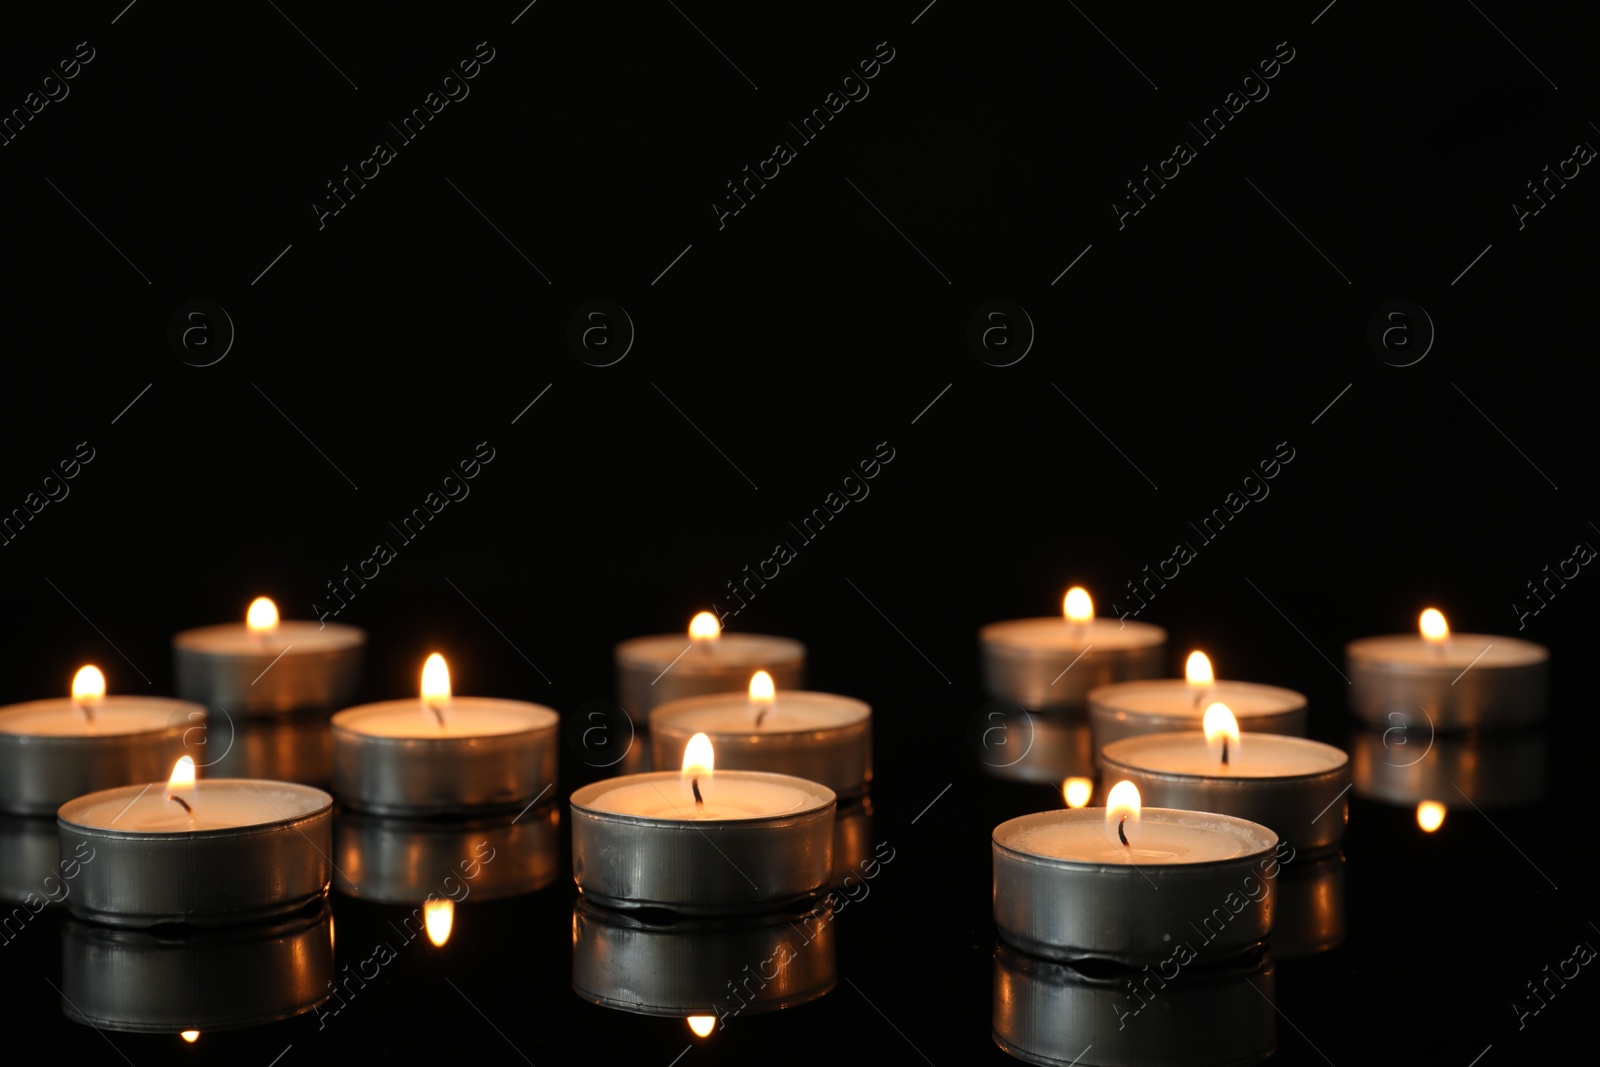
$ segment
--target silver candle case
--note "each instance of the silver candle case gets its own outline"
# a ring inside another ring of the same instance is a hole
[[[75,797],[112,787],[168,778],[177,759],[186,754],[185,737],[189,730],[202,727],[206,709],[196,704],[162,698],[116,696],[118,704],[138,704],[169,711],[169,726],[162,730],[85,735],[26,735],[0,731],[0,813],[52,816],[60,806]],[[7,712],[27,711],[40,704],[61,704],[58,700],[11,705]]]
[[[1103,809],[1058,810],[1022,816],[999,824],[992,837],[994,918],[1002,938],[1028,954],[1063,960],[1098,958],[1137,966],[1162,960],[1199,924],[1211,935],[1194,947],[1199,960],[1217,961],[1251,951],[1270,935],[1276,910],[1277,836],[1263,826],[1230,816],[1146,807],[1141,810],[1145,827],[1165,816],[1176,816],[1189,825],[1230,835],[1243,842],[1247,854],[1212,862],[1126,865],[1053,858],[1011,849],[1003,840],[1018,832],[1067,818],[1103,818]],[[1236,912],[1228,902],[1231,898],[1243,902]]]
[[[1096,759],[1108,744],[1126,738],[1158,733],[1201,730],[1204,707],[1214,702],[1226,703],[1231,693],[1255,694],[1280,700],[1286,705],[1281,711],[1244,713],[1234,708],[1241,731],[1303,737],[1307,729],[1307,701],[1301,693],[1281,687],[1229,681],[1214,689],[1216,696],[1204,696],[1201,707],[1192,714],[1169,714],[1140,711],[1123,705],[1122,699],[1128,691],[1115,686],[1096,689],[1088,694],[1088,705]],[[1174,686],[1188,684],[1173,679]]]
[[[1168,981],[1151,971],[1104,971],[1091,976],[1069,965],[1033,958],[1000,943],[995,950],[993,1041],[1018,1060],[1047,1067],[1242,1067],[1268,1059],[1276,1048],[1275,969],[1271,958],[1263,954],[1229,967],[1183,967]]]
[[[1105,782],[1130,781],[1138,788],[1142,802],[1157,807],[1220,813],[1266,826],[1297,850],[1315,851],[1329,849],[1342,841],[1348,821],[1348,792],[1352,784],[1349,758],[1334,768],[1314,773],[1268,777],[1191,774],[1153,770],[1139,765],[1138,756],[1143,738],[1131,738],[1108,745],[1100,756]]]
[[[365,631],[342,624],[284,621],[274,633],[268,651],[244,653],[216,651],[207,646],[218,633],[236,632],[241,624],[226,624],[183,631],[173,637],[174,663],[178,696],[237,715],[254,716],[282,714],[307,709],[331,710],[349,705],[357,696],[366,643]],[[293,646],[298,633],[332,645],[312,651],[290,649],[279,657],[284,645]]]
[[[499,705],[548,713],[549,720],[516,732],[457,737],[394,737],[362,732],[355,728],[363,714],[397,704],[421,707],[417,701],[398,701],[347,709],[333,715],[334,791],[342,803],[373,814],[407,816],[481,813],[488,809],[521,807],[542,796],[556,784],[559,720],[554,710],[523,702],[470,698],[476,708]]]
[[[616,779],[583,786],[571,795],[574,879],[580,892],[595,904],[618,909],[656,907],[687,915],[723,915],[766,911],[815,899],[828,885],[832,876],[836,797],[831,791],[809,781],[799,784],[826,796],[807,810],[768,817],[730,820],[691,820],[618,814],[589,807],[594,798],[611,788]],[[726,779],[765,780],[788,786],[800,781],[783,775],[733,771],[718,776]],[[656,781],[675,792],[679,787],[679,772],[656,772],[627,779],[636,782]]]
[[[30,904],[40,910],[49,905],[60,903],[71,890],[71,882],[63,877],[69,866],[61,862],[57,825],[54,819],[0,815],[0,901]]]
[[[333,777],[333,744],[329,711],[314,711],[267,718],[240,718],[212,713],[207,723],[205,752],[191,752],[209,776],[251,778],[295,782],[323,787],[330,785]]]
[[[1006,643],[1007,621],[983,626],[979,632],[985,692],[995,699],[1013,702],[1032,710],[1083,707],[1091,689],[1117,682],[1158,677],[1163,672],[1167,634],[1162,628],[1143,623],[1124,623],[1146,639],[1143,645],[1113,648],[1061,649]],[[1066,621],[1054,618],[1051,624],[1067,627]]]
[[[335,888],[345,895],[378,902],[414,905],[435,893],[461,903],[471,900],[495,900],[533,892],[553,883],[559,875],[559,809],[553,804],[547,804],[519,816],[459,821],[393,819],[343,810],[334,821]]]
[[[778,636],[724,633],[715,640],[720,652],[703,656],[688,637],[664,635],[631,639],[615,646],[618,700],[639,726],[647,725],[653,708],[670,701],[708,694],[747,691],[751,676],[758,670],[767,670],[779,690],[802,689],[806,650],[801,642]],[[683,654],[673,661],[679,650]]]
[[[1428,799],[1451,805],[1463,794],[1482,809],[1535,803],[1545,795],[1549,743],[1543,729],[1496,734],[1488,738],[1473,735],[1431,736],[1423,730],[1353,731],[1350,739],[1355,792],[1362,797],[1396,805],[1413,805]]]
[[[132,802],[142,790],[131,786],[90,794],[63,805],[58,815],[61,861],[80,855],[80,844],[94,850],[95,860],[84,866],[66,906],[78,918],[114,925],[147,926],[165,922],[210,926],[246,923],[293,911],[327,895],[331,880],[332,796],[308,786],[272,783],[275,788],[305,790],[317,806],[306,814],[266,824],[234,828],[176,832],[138,832],[84,825],[74,821],[77,812],[114,796]],[[236,781],[229,779],[207,779],[208,784]]]
[[[714,1015],[723,1026],[734,1016],[786,1009],[822,997],[836,985],[835,939],[831,907],[764,914],[744,919],[699,919],[660,925],[594,906],[580,898],[573,912],[573,989],[581,998],[607,1007],[645,1015],[681,1018],[692,1015]]]
[[[1396,727],[1443,732],[1512,729],[1543,721],[1547,710],[1548,654],[1542,647],[1512,638],[1462,633],[1451,638],[1475,647],[1516,643],[1543,654],[1536,662],[1506,666],[1472,665],[1468,667],[1397,662],[1373,657],[1366,640],[1351,641],[1346,650],[1353,713],[1365,722],[1385,729]]]
[[[845,797],[858,796],[868,789],[872,775],[870,706],[847,697],[805,693],[806,699],[816,701],[826,697],[838,706],[861,710],[864,716],[859,722],[807,731],[783,730],[734,732],[721,730],[711,733],[718,768],[785,774],[817,782]],[[685,747],[696,731],[674,721],[675,710],[703,704],[704,697],[658,705],[653,711],[649,733],[654,767],[666,769],[681,765]],[[731,702],[746,704],[749,698],[736,693],[727,695]]]
[[[262,925],[172,937],[69,920],[63,927],[61,1007],[68,1019],[102,1029],[151,1033],[177,1033],[185,1030],[216,1031],[260,1025],[308,1012],[326,1000],[334,973],[332,913],[325,903],[312,913]]]
[[[1089,720],[1081,709],[1041,715],[1013,705],[991,700],[980,707],[969,722],[969,740],[983,770],[991,776],[1008,780],[1059,785],[1068,777],[1093,778],[1096,772]]]

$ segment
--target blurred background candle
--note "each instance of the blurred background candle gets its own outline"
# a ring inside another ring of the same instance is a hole
[[[175,669],[179,696],[233,716],[273,715],[308,710],[328,711],[345,706],[357,695],[366,636],[360,629],[342,624],[281,620],[273,602],[263,596],[250,603],[244,623],[221,624],[180,632],[173,639]]]
[[[1512,728],[1542,721],[1546,710],[1548,651],[1541,645],[1511,637],[1479,634],[1452,634],[1443,613],[1429,607],[1419,617],[1419,633],[1364,638],[1350,643],[1346,650],[1353,712],[1361,719],[1378,727],[1423,727],[1439,731]]]
[[[1095,618],[1091,596],[1080,587],[1072,587],[1063,599],[1063,616],[1012,620],[988,624],[979,631],[985,689],[990,696],[1032,709],[1082,707],[1090,690],[1114,682],[1157,676],[1164,658],[1166,632],[1159,627],[1134,621]]]
[[[34,701],[0,708],[0,813],[53,816],[61,804],[79,795],[115,786],[145,782],[165,776],[184,751],[187,731],[203,731],[206,710],[199,705],[169,698],[137,696],[107,696],[103,673],[93,665],[81,668],[72,680],[70,697]]]
[[[620,643],[615,650],[619,702],[644,727],[655,707],[681,698],[716,693],[743,692],[753,671],[767,670],[778,689],[797,690],[802,686],[806,646],[792,639],[763,635],[723,633],[715,615],[700,611],[691,621],[687,637],[671,634],[636,638]]]

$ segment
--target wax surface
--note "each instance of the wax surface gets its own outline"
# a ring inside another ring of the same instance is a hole
[[[1196,691],[1184,679],[1161,679],[1157,680],[1119,683],[1091,693],[1094,704],[1113,710],[1134,714],[1193,717],[1197,723],[1203,719],[1204,711],[1211,703],[1221,702],[1227,705],[1237,718],[1280,713],[1304,707],[1306,702],[1302,694],[1291,690],[1232,681],[1219,681],[1200,689],[1200,704],[1195,704]]]
[[[704,806],[697,806],[691,795],[685,795],[677,775],[634,775],[612,780],[617,784],[587,799],[582,806],[597,811],[670,820],[701,821],[725,821],[768,818],[812,810],[826,803],[828,799],[801,787],[771,780],[774,776],[757,776],[736,772],[725,772],[699,779]]]
[[[661,635],[631,639],[618,646],[616,655],[620,661],[648,664],[664,670],[670,663],[672,670],[689,672],[706,669],[721,669],[744,666],[754,670],[775,662],[784,663],[798,660],[803,653],[803,646],[791,639],[766,635],[726,633],[711,641],[692,641],[685,635]]]
[[[1123,846],[1117,838],[1116,824],[1106,824],[1104,808],[1083,808],[1050,822],[1022,828],[996,840],[1011,850],[1049,858],[1095,863],[1133,865],[1206,863],[1254,854],[1263,848],[1263,843],[1198,822],[1201,818],[1215,823],[1215,816],[1200,815],[1196,820],[1183,818],[1187,813],[1166,811],[1145,813],[1136,827],[1130,818],[1126,830],[1130,846]]]
[[[45,737],[87,737],[124,735],[160,731],[175,725],[203,725],[203,718],[190,718],[191,713],[204,712],[198,705],[173,699],[126,696],[111,696],[90,707],[94,718],[89,721],[72,700],[65,698],[29,702],[0,709],[0,733]]]
[[[1105,758],[1119,765],[1153,772],[1223,778],[1273,778],[1321,774],[1347,764],[1349,758],[1338,748],[1306,739],[1259,733],[1244,733],[1237,746],[1230,746],[1230,762],[1225,768],[1208,747],[1202,732],[1157,734],[1115,741],[1106,747]]]
[[[762,706],[741,693],[678,700],[654,709],[651,720],[653,729],[669,728],[689,733],[703,732],[709,735],[799,733],[833,729],[868,722],[871,713],[869,705],[852,699],[828,694],[781,690],[769,704],[758,728],[755,720]]]
[[[1071,624],[1063,616],[1012,620],[985,625],[980,631],[980,641],[1019,650],[1045,652],[1083,649],[1089,645],[1095,650],[1114,650],[1151,647],[1165,642],[1165,633],[1161,628],[1142,623],[1096,618],[1085,624]]]
[[[355,627],[306,621],[284,620],[274,630],[259,634],[252,633],[244,623],[222,624],[185,631],[175,636],[174,645],[187,651],[207,655],[234,657],[265,656],[272,659],[282,653],[291,656],[339,650],[362,645],[365,640],[364,632]]]
[[[328,794],[314,788],[275,781],[244,779],[203,779],[195,783],[195,790],[185,797],[194,813],[185,813],[179,805],[166,799],[166,782],[137,787],[123,787],[91,795],[97,799],[80,806],[70,801],[68,822],[83,826],[120,831],[173,832],[232,829],[275,824],[315,812],[331,803]]]
[[[559,721],[556,713],[550,709],[527,702],[471,697],[452,698],[440,705],[446,719],[443,727],[420,698],[392,701],[359,706],[339,712],[333,719],[335,727],[367,736],[414,739],[453,739],[507,735],[551,728]]]
[[[1441,647],[1428,642],[1417,634],[1401,634],[1366,638],[1351,643],[1347,650],[1352,661],[1377,665],[1461,671],[1471,665],[1472,670],[1527,666],[1548,660],[1548,651],[1541,645],[1506,636],[1461,633],[1452,635]]]

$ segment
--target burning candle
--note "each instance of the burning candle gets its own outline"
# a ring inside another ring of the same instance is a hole
[[[1141,806],[1138,788],[1120,781],[1109,792],[1106,807],[1056,810],[1018,817],[997,825],[992,835],[994,916],[1002,937],[1027,953],[1057,959],[1100,957],[1137,965],[1167,958],[1175,950],[1174,938],[1190,946],[1192,957],[1214,960],[1247,952],[1266,937],[1271,930],[1279,838],[1265,826],[1227,815]]]
[[[66,907],[79,918],[117,925],[149,925],[161,922],[183,922],[199,925],[249,922],[298,908],[326,894],[330,883],[332,798],[321,790],[297,784],[254,779],[196,779],[193,760],[180,757],[167,782],[102,790],[68,801],[58,812],[61,860],[92,853],[95,862],[83,864]]]
[[[1227,705],[1214,702],[1204,713],[1204,731],[1173,732],[1124,738],[1106,746],[1100,760],[1107,776],[1132,782],[1147,801],[1158,806],[1224,814],[1263,824],[1296,849],[1319,850],[1336,845],[1346,830],[1351,773],[1349,757],[1337,747],[1302,738],[1240,731],[1238,722]]]
[[[338,624],[280,620],[275,603],[263,596],[250,603],[244,624],[232,623],[187,630],[172,639],[179,696],[234,715],[272,715],[310,709],[326,711],[346,705],[356,694],[367,635],[359,628]]]
[[[1139,622],[1096,618],[1089,594],[1080,587],[1072,587],[1063,599],[1063,617],[1019,619],[988,624],[979,631],[985,687],[990,696],[1032,709],[1081,707],[1091,689],[1115,682],[1156,676],[1164,656],[1166,632],[1159,627]]]
[[[651,738],[655,766],[671,766],[694,734],[708,734],[725,769],[764,771],[786,774],[820,783],[845,797],[865,792],[871,780],[871,706],[854,699],[822,693],[776,690],[770,673],[758,670],[750,679],[748,695],[728,694],[687,698],[660,705],[651,714]]]
[[[1187,659],[1184,678],[1133,681],[1097,688],[1088,694],[1089,712],[1097,758],[1107,744],[1123,738],[1149,734],[1199,729],[1204,708],[1215,702],[1225,703],[1250,732],[1303,736],[1306,730],[1307,704],[1304,695],[1289,689],[1236,681],[1216,681],[1210,659],[1201,651],[1193,651]]]
[[[672,634],[637,638],[620,643],[615,650],[619,699],[623,707],[645,725],[655,706],[690,696],[742,691],[753,670],[769,671],[779,689],[799,689],[803,679],[805,645],[791,639],[764,635],[723,633],[715,615],[702,611],[692,618],[687,637]]]
[[[1511,637],[1479,634],[1452,634],[1443,613],[1430,607],[1419,617],[1419,634],[1372,637],[1351,642],[1346,648],[1353,711],[1362,720],[1385,727],[1421,727],[1441,731],[1506,728],[1536,722],[1545,717],[1549,652],[1544,646]]]
[[[420,698],[376,703],[348,709],[333,715],[335,793],[350,807],[385,815],[430,815],[527,805],[545,794],[556,783],[558,716],[551,708],[520,701],[452,696],[448,667],[440,654],[429,655],[422,672]]]
[[[186,732],[204,725],[205,709],[198,705],[168,698],[133,696],[107,696],[103,672],[91,665],[79,669],[71,684],[71,697],[34,701],[0,708],[0,811],[16,814],[53,815],[65,801],[92,791],[160,778],[183,752]]]
[[[821,784],[792,776],[752,771],[715,771],[714,746],[705,734],[696,734],[684,749],[681,772],[657,772],[613,778],[580,788],[571,795],[574,879],[585,898],[608,907],[658,907],[688,914],[756,912],[814,899],[827,885],[831,875],[836,793]]]

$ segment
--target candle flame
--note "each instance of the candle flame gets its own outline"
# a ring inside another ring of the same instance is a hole
[[[104,698],[106,691],[106,683],[103,673],[94,665],[86,665],[78,670],[74,676],[71,687],[72,702],[81,705],[87,703],[97,703]]]
[[[1419,629],[1424,639],[1431,644],[1438,645],[1448,640],[1450,633],[1447,622],[1442,612],[1433,608],[1428,608],[1422,612],[1419,621]]]
[[[442,947],[449,939],[452,931],[454,911],[454,901],[448,898],[431,898],[424,901],[423,907],[425,927],[429,941],[436,947]]]
[[[1064,801],[1069,808],[1081,808],[1087,805],[1092,793],[1093,783],[1091,779],[1083,777],[1069,777],[1064,781],[1062,789]]]
[[[1063,612],[1069,622],[1078,625],[1085,624],[1093,620],[1094,616],[1093,602],[1088,592],[1082,587],[1074,586],[1066,592],[1063,602]]]
[[[751,701],[766,702],[772,702],[775,696],[775,684],[770,674],[764,670],[759,670],[752,677],[749,684],[749,697]]]
[[[687,1017],[687,1022],[690,1029],[697,1037],[706,1037],[714,1030],[717,1018],[713,1015],[693,1015]]]
[[[1141,800],[1137,786],[1130,781],[1124,780],[1114,784],[1107,797],[1106,823],[1109,830],[1124,837],[1129,829],[1137,828],[1140,820]]]
[[[1426,800],[1419,803],[1416,812],[1416,819],[1419,826],[1423,831],[1430,833],[1434,832],[1444,823],[1447,808],[1442,804],[1436,801]]]
[[[179,1033],[182,1040],[188,1043],[192,1043],[196,1042],[200,1035],[200,1030],[186,1030]]]
[[[175,801],[187,811],[192,811],[195,792],[196,773],[193,758],[184,755],[176,761],[167,785],[166,800]]]
[[[440,653],[431,653],[426,660],[421,677],[421,693],[424,717],[442,728],[447,717],[447,711],[451,696],[451,684],[448,666]]]
[[[719,637],[721,630],[717,617],[711,612],[703,611],[698,613],[691,619],[688,632],[692,641],[700,642],[705,641],[714,641]]]
[[[1220,763],[1225,764],[1237,759],[1240,743],[1240,733],[1237,721],[1230,708],[1221,703],[1213,703],[1205,711],[1202,723],[1207,746]]]
[[[1205,687],[1213,685],[1215,680],[1212,664],[1206,654],[1198,650],[1190,653],[1187,659],[1185,669],[1185,676],[1188,683],[1191,687]]]
[[[696,733],[685,746],[680,779],[681,789],[684,795],[698,805],[702,803],[708,792],[714,768],[714,750],[710,739],[706,733]]]
[[[265,634],[275,631],[279,623],[279,613],[274,602],[268,597],[259,597],[251,602],[247,610],[246,621],[248,630],[253,634]]]

